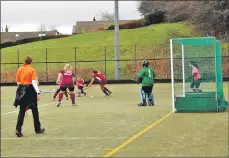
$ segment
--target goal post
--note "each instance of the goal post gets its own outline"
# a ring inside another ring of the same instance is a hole
[[[195,38],[178,38],[170,39],[170,47],[171,69],[172,98],[172,104],[174,112],[192,112],[223,111],[227,108],[227,104],[228,104],[225,100],[223,90],[222,64],[221,49],[221,43],[213,37],[197,37]]]

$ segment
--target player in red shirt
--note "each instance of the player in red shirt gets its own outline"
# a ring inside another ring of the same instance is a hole
[[[76,83],[77,88],[78,86],[78,93],[80,97],[80,94],[84,94],[85,97],[86,95],[86,91],[85,93],[83,89],[84,85],[84,80],[81,78],[77,78]]]
[[[76,105],[75,102],[74,84],[74,78],[75,76],[72,70],[70,65],[68,64],[66,64],[63,70],[60,71],[58,75],[57,84],[60,84],[60,90],[58,102],[57,107],[59,107],[61,103],[63,97],[63,93],[66,92],[67,89],[67,87],[70,92],[70,97],[72,101],[72,105],[74,106]]]
[[[91,86],[93,83],[95,79],[99,81],[101,90],[103,91],[106,96],[110,96],[111,92],[112,93],[109,89],[108,90],[105,86],[107,82],[107,79],[106,78],[103,74],[98,72],[97,70],[93,70],[93,77],[91,81],[87,87],[91,87]]]

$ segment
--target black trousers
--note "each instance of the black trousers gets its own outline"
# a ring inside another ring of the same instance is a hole
[[[145,93],[150,94],[152,93],[153,87],[154,86],[142,86],[142,89]]]
[[[24,105],[20,105],[20,111],[19,111],[17,123],[16,128],[17,130],[21,131],[24,121],[25,111],[26,113],[26,107],[28,106]],[[31,106],[32,116],[33,114],[34,126],[35,132],[38,131],[40,131],[41,125],[39,119],[39,114],[37,106],[33,106],[32,108]]]
[[[191,88],[195,88],[193,87],[198,88],[200,87],[200,85],[201,81],[199,80],[192,80],[190,87]]]

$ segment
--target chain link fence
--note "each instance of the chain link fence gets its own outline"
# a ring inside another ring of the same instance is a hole
[[[25,55],[31,55],[33,59],[33,67],[37,70],[39,81],[48,83],[51,82],[55,82],[59,71],[63,68],[66,63],[70,63],[76,75],[85,79],[85,80],[89,80],[92,76],[92,70],[97,69],[105,74],[106,77],[110,80],[114,80],[115,76],[115,67],[114,46],[81,47],[71,47],[67,46],[58,48],[58,46],[54,48],[42,48],[36,47],[32,45],[25,48],[21,47],[20,49],[9,48],[1,50],[1,83],[10,83],[15,82],[16,70],[23,64]],[[159,45],[151,44],[153,45],[142,45],[134,44],[132,45],[120,45],[120,80],[132,80],[136,79],[137,74],[142,67],[141,64],[142,60],[146,59],[150,61],[150,65],[154,70],[156,74],[156,79],[166,80],[170,79],[170,57],[169,44]],[[223,78],[229,78],[229,61],[228,48],[223,48],[223,58]],[[178,62],[181,59],[177,59]]]

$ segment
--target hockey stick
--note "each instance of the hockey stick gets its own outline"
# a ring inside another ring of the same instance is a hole
[[[42,93],[53,93],[54,91],[41,90],[39,91]]]
[[[88,86],[83,89],[84,90],[85,90],[91,87],[97,87],[95,85],[91,85],[91,86],[88,87]]]

